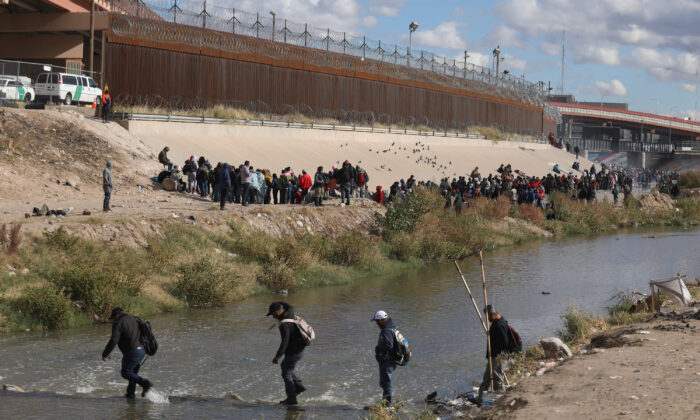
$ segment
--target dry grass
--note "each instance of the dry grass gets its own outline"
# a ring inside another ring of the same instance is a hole
[[[2,224],[0,227],[0,248],[4,249],[7,255],[11,256],[16,253],[20,246],[22,242],[23,237],[21,232],[22,226],[21,224],[11,224],[9,230],[6,224]]]

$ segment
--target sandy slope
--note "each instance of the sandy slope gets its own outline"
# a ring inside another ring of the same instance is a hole
[[[327,169],[348,159],[353,165],[358,164],[369,172],[371,186],[381,185],[386,188],[394,181],[414,175],[417,179],[438,181],[443,177],[468,174],[478,165],[482,174],[494,173],[501,163],[511,163],[513,167],[534,175],[545,175],[557,162],[563,168],[569,169],[574,160],[574,155],[547,145],[502,141],[497,143],[481,140],[395,134],[365,133],[287,128],[131,121],[128,129],[156,152],[169,145],[171,160],[181,165],[192,154],[206,156],[214,166],[219,161],[239,165],[248,159],[254,167],[268,168],[279,174],[282,168],[290,166],[298,172],[305,168],[308,172],[315,172],[317,166],[322,165]],[[590,168],[591,162],[581,159],[581,167]]]

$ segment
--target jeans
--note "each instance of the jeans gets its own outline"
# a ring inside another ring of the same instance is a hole
[[[203,198],[209,195],[209,185],[208,180],[198,181],[198,187],[200,191],[200,196]]]
[[[250,192],[250,188],[251,184],[249,183],[242,183],[241,186],[241,201],[242,205],[246,206],[249,204]]]
[[[350,204],[351,190],[351,186],[348,182],[347,184],[342,184],[340,185],[341,195],[341,203],[347,199],[346,204],[348,205]]]
[[[105,191],[105,195],[103,203],[103,210],[107,210],[110,208],[110,204],[111,192],[109,192]]]
[[[274,204],[278,204],[278,189],[277,187],[273,187],[272,190],[272,195],[274,202]]]
[[[218,184],[218,183],[213,186],[212,201],[214,202],[218,202],[219,200],[219,192],[220,188]]]
[[[287,398],[290,400],[296,401],[297,393],[297,388],[302,385],[302,381],[294,372],[296,365],[301,359],[303,355],[303,350],[294,354],[285,354],[284,358],[281,364],[282,377],[284,381]]]
[[[103,122],[108,122],[109,111],[110,111],[111,106],[102,105]]]
[[[138,375],[138,372],[144,359],[146,354],[144,348],[140,348],[124,354],[122,360],[121,377],[129,381],[126,393],[126,397],[134,397],[136,383],[142,387],[148,383],[148,381]]]
[[[396,363],[393,362],[381,361],[379,363],[379,384],[382,389],[383,393],[383,398],[386,402],[388,406],[392,402],[392,374],[396,367]]]

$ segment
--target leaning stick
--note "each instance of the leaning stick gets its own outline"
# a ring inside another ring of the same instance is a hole
[[[474,308],[480,320],[480,322],[486,334],[488,334],[488,330],[485,323],[480,311],[477,306],[467,282],[458,264],[457,260],[454,260],[454,263],[460,275],[462,281],[465,287],[470,298]]]
[[[494,392],[493,364],[491,349],[490,335],[488,334],[489,324],[488,316],[487,315],[485,324],[487,331],[487,347],[489,367],[490,377],[490,388],[491,392]],[[486,284],[484,267],[483,258],[483,252],[479,251],[480,262],[482,278],[482,282],[484,302],[484,307],[488,307]]]

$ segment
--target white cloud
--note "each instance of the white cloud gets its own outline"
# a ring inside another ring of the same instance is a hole
[[[577,0],[502,0],[494,7],[494,15],[503,21],[484,39],[489,42],[495,42],[494,35],[506,36],[510,42],[519,42],[526,45],[541,42],[541,50],[547,55],[555,55],[560,52],[562,31],[566,30],[567,52],[572,51],[576,63],[590,63],[614,66],[625,64],[643,68],[652,76],[663,81],[676,80],[691,81],[698,66],[698,56],[700,49],[700,0],[588,0],[584,2]],[[641,54],[658,58],[659,60],[643,62],[637,55],[654,50],[656,54]],[[629,57],[619,52],[631,48],[635,49],[633,56]],[[672,54],[663,51],[675,51]],[[662,62],[668,58],[671,62]]]
[[[372,0],[369,5],[369,11],[374,14],[391,17],[397,17],[400,13],[402,8],[407,0]]]
[[[609,82],[599,81],[595,81],[595,87],[589,91],[601,96],[626,96],[627,92],[626,88],[621,81],[615,79]]]
[[[459,49],[464,50],[467,44],[463,36],[463,30],[464,24],[454,21],[448,21],[440,24],[433,29],[419,29],[413,33],[413,48],[428,48]],[[408,35],[403,34],[402,39],[408,41]]]
[[[462,7],[456,7],[450,14],[450,16],[455,17],[461,17],[464,15],[465,11],[466,10]]]
[[[509,55],[503,55],[504,60],[500,66],[504,69],[513,70],[519,70],[524,71],[527,67],[527,61],[523,59]]]
[[[612,66],[616,66],[621,64],[618,48],[610,47],[601,47],[590,45],[588,45],[575,52],[575,63],[591,63]]]
[[[681,112],[680,113],[682,118],[684,118],[688,117],[693,121],[700,121],[700,111],[698,110],[686,110]]]
[[[697,85],[684,83],[680,85],[681,89],[685,90],[685,91],[693,93],[697,92]]]

